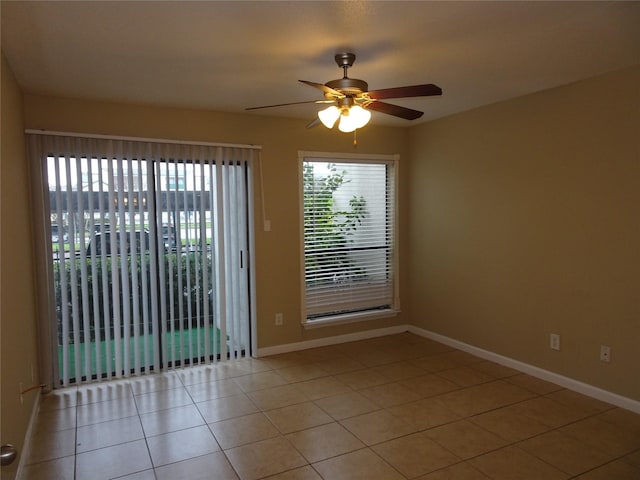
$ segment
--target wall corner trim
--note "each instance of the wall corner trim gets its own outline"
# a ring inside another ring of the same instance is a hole
[[[35,427],[40,410],[40,404],[42,395],[38,389],[38,394],[34,403],[23,444],[22,452],[19,452],[19,462],[17,467],[15,479],[21,479],[23,476],[23,471],[29,458],[30,458],[31,448],[32,441],[35,433]]]
[[[635,400],[579,381],[511,358],[503,356],[498,354],[421,328],[409,325],[408,332],[427,338],[499,364],[519,371],[574,391],[636,413],[640,414],[640,401]]]

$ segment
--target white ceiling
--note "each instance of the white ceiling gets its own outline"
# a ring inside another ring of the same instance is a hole
[[[451,2],[351,1],[331,2],[297,1],[290,2],[250,1],[34,2],[1,1],[2,48],[22,88],[26,93],[206,109],[242,113],[246,107],[321,99],[321,92],[296,81],[302,79],[322,83],[343,76],[333,59],[335,53],[352,50],[358,57],[348,76],[367,80],[370,90],[433,82],[443,89],[443,96],[388,101],[426,112],[421,119],[411,122],[375,112],[371,122],[402,127],[564,84],[640,63],[640,2]],[[311,120],[319,108],[313,104],[252,111],[252,115],[286,116]]]

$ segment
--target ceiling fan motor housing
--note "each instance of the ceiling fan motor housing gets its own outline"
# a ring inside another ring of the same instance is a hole
[[[325,84],[328,87],[341,92],[347,95],[357,95],[368,91],[368,85],[366,81],[352,78],[345,77],[343,78],[330,81]],[[331,98],[330,94],[328,95],[327,98]]]
[[[352,66],[357,56],[353,53],[346,52],[336,54],[334,58],[337,65],[344,70],[344,74],[343,78],[330,81],[324,85],[338,91],[348,96],[357,96],[368,91],[368,84],[364,80],[349,78],[347,75],[347,69]],[[325,93],[325,97],[329,99],[333,98],[332,94]]]

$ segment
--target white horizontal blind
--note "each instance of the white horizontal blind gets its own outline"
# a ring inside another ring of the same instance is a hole
[[[394,235],[394,174],[393,161],[363,160],[354,161],[306,157],[303,162],[305,297],[307,321],[311,321],[325,317],[372,310],[392,308],[394,301],[395,282],[394,253],[395,240]]]
[[[246,148],[39,135],[29,135],[30,153],[40,160],[49,190],[45,195],[50,210],[44,216],[51,239],[52,271],[57,337],[53,362],[61,386],[97,379],[135,375],[161,369],[242,356],[249,348],[248,230],[247,177],[252,151]]]

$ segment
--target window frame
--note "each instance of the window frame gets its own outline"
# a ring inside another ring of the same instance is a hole
[[[400,313],[399,282],[399,248],[398,225],[399,212],[398,208],[399,162],[399,154],[362,154],[335,152],[298,151],[298,180],[299,178],[300,262],[301,301],[301,323],[303,328],[307,329],[393,317]],[[390,226],[393,238],[391,251],[389,268],[393,275],[392,286],[392,302],[388,309],[372,309],[353,312],[326,315],[309,319],[307,315],[306,300],[305,247],[304,196],[304,162],[311,160],[333,161],[337,163],[386,164],[392,168],[392,188],[391,195],[393,216]]]

